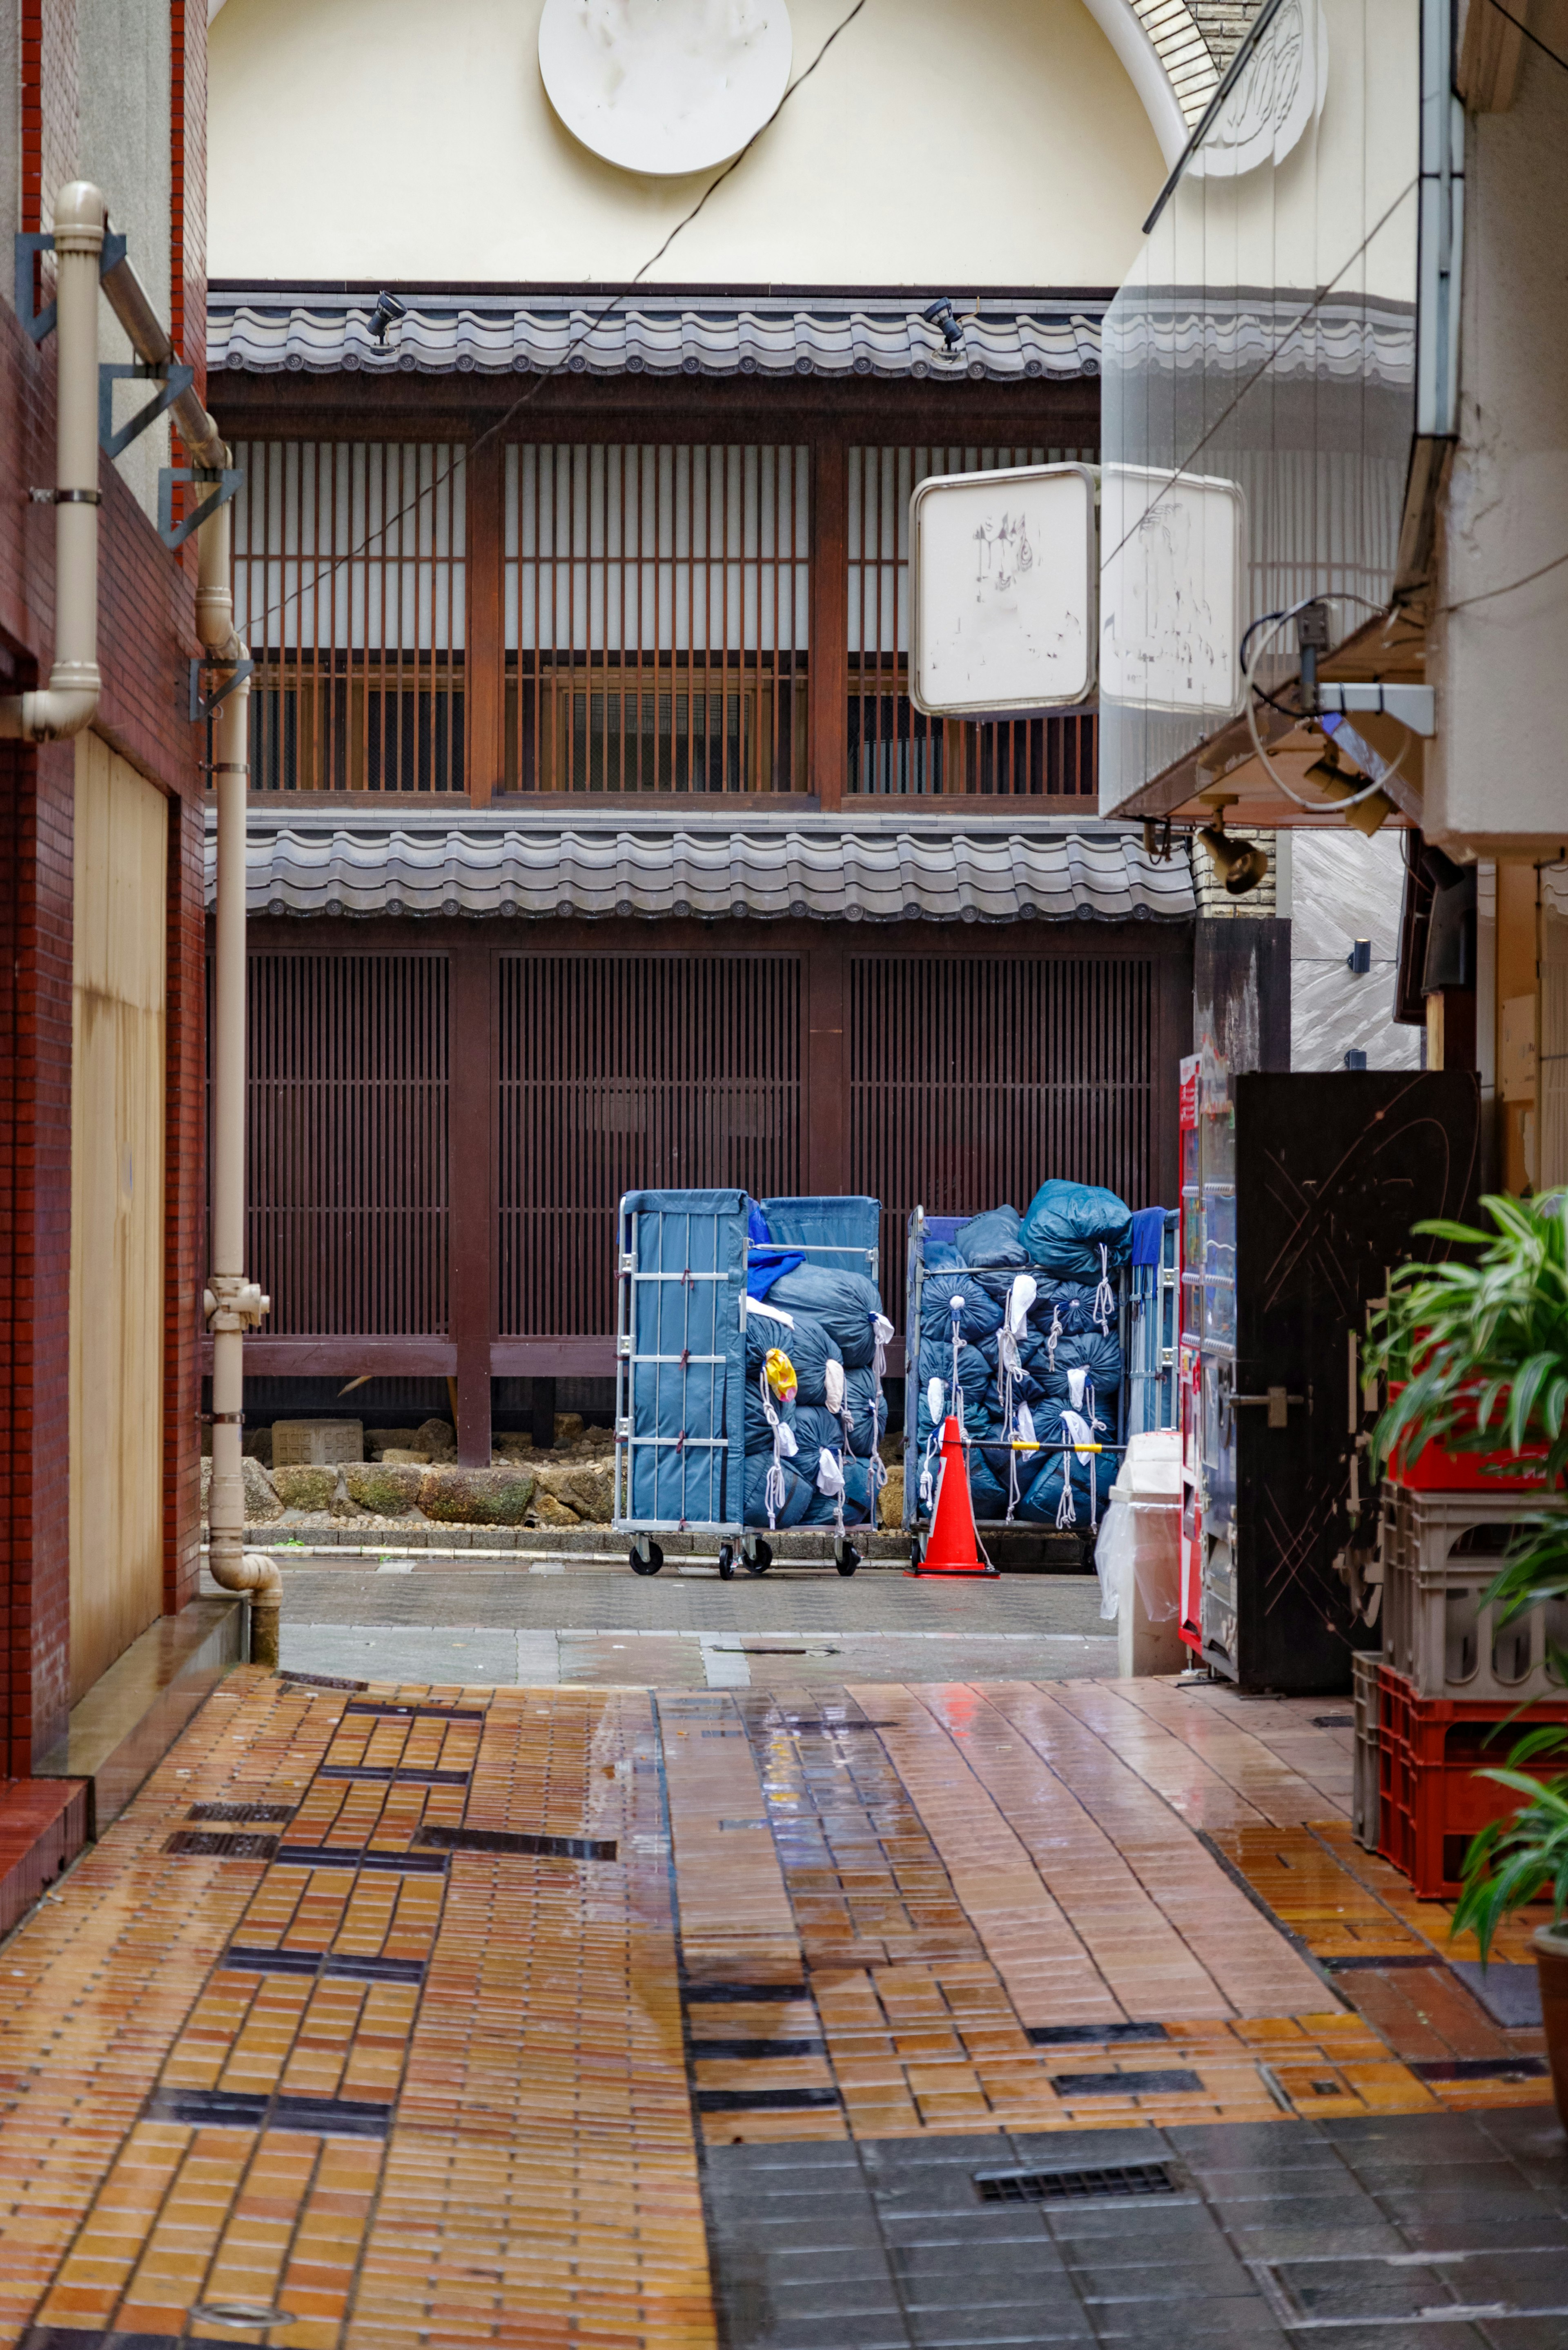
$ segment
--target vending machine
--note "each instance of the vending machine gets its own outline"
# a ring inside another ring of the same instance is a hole
[[[1479,1090],[1468,1072],[1231,1074],[1211,1050],[1182,1064],[1181,1132],[1182,1306],[1179,1367],[1183,1462],[1182,1637],[1203,1664],[1246,1690],[1327,1694],[1349,1688],[1351,1650],[1378,1644],[1355,1604],[1345,1563],[1367,1495],[1366,1450],[1372,1418],[1355,1367],[1372,1301],[1386,1294],[1389,1269],[1406,1259],[1444,1256],[1448,1243],[1412,1232],[1425,1219],[1474,1220],[1479,1149]]]

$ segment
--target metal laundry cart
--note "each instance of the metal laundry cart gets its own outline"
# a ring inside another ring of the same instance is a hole
[[[909,1219],[907,1280],[906,1326],[904,1526],[909,1537],[911,1567],[919,1569],[930,1531],[929,1515],[920,1510],[919,1495],[919,1417],[920,1391],[921,1305],[926,1272],[926,1249],[930,1243],[950,1243],[971,1216],[929,1216],[918,1206]],[[1123,1376],[1113,1397],[1096,1398],[1107,1408],[1110,1432],[1099,1442],[1099,1455],[1117,1458],[1125,1451],[1128,1419],[1127,1374],[1129,1305],[1127,1272],[1124,1267],[1115,1276],[1117,1336],[1123,1360]],[[1015,1518],[975,1520],[980,1534],[1055,1534],[1056,1530]],[[1084,1572],[1092,1571],[1096,1528],[1071,1529],[1081,1551]],[[963,1267],[966,1272],[994,1274],[1009,1281],[1026,1266],[981,1264]]]
[[[740,1563],[759,1575],[774,1562],[765,1531],[744,1523],[747,1273],[754,1256],[784,1251],[817,1264],[862,1272],[877,1282],[879,1202],[863,1198],[780,1199],[759,1201],[770,1232],[765,1245],[749,1238],[750,1198],[738,1191],[644,1191],[623,1196],[618,1222],[614,1526],[628,1536],[628,1562],[634,1574],[657,1575],[665,1561],[660,1534],[705,1534],[718,1536],[718,1573],[728,1581]],[[854,1574],[859,1555],[847,1535],[834,1534],[834,1557],[840,1575]]]

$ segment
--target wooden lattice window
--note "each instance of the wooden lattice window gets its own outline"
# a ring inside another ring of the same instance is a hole
[[[807,788],[806,676],[810,522],[808,452],[793,446],[543,446],[509,447],[505,476],[505,605],[504,783],[507,790],[613,794],[799,792]]]
[[[1097,794],[1096,723],[1092,712],[992,723],[927,718],[909,698],[909,514],[911,491],[928,476],[1092,458],[1093,452],[1068,449],[851,448],[847,453],[848,643],[849,690],[847,787],[851,794],[902,795],[993,794],[1089,799]]]
[[[463,450],[449,443],[275,442],[241,444],[236,456],[246,476],[234,504],[235,622],[256,663],[250,693],[252,790],[447,795],[464,788],[465,494]]]

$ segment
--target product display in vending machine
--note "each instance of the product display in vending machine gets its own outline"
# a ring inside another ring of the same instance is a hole
[[[1198,1417],[1199,1355],[1198,1344],[1201,1322],[1202,1226],[1198,1132],[1199,1056],[1192,1055],[1180,1062],[1179,1131],[1180,1151],[1180,1226],[1179,1232],[1180,1304],[1178,1345],[1178,1394],[1182,1472],[1180,1541],[1180,1635],[1195,1654],[1201,1654],[1201,1523],[1199,1502]]]

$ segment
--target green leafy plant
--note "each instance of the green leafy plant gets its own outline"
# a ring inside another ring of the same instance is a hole
[[[1507,1766],[1476,1773],[1525,1796],[1524,1806],[1482,1829],[1469,1844],[1463,1866],[1460,1895],[1451,1923],[1451,1935],[1474,1930],[1483,1963],[1488,1958],[1496,1930],[1504,1916],[1535,1900],[1547,1885],[1553,1894],[1552,1925],[1560,1925],[1568,1908],[1568,1774],[1542,1780],[1526,1773],[1523,1766],[1536,1756],[1561,1747],[1568,1738],[1568,1725],[1546,1724],[1526,1732],[1511,1749]]]
[[[1490,1195],[1480,1203],[1496,1229],[1490,1232],[1442,1220],[1420,1223],[1415,1232],[1447,1242],[1467,1253],[1440,1264],[1408,1263],[1391,1274],[1387,1302],[1368,1345],[1368,1367],[1386,1374],[1391,1397],[1373,1432],[1373,1463],[1380,1469],[1396,1453],[1413,1455],[1431,1440],[1455,1451],[1508,1451],[1494,1473],[1531,1478],[1558,1489],[1568,1463],[1568,1196],[1554,1194],[1530,1201]],[[1500,1626],[1532,1606],[1568,1595],[1568,1513],[1521,1513],[1518,1535],[1489,1597]]]

